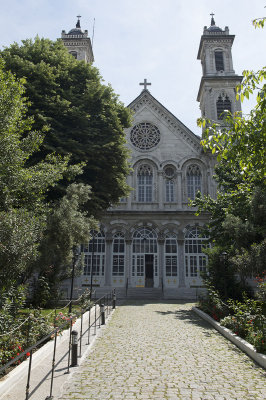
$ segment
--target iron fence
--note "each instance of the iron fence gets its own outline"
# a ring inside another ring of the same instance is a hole
[[[51,367],[49,371],[49,376],[51,373],[51,380],[49,393],[45,400],[49,400],[53,399],[54,376],[57,345],[57,339],[59,332],[66,329],[66,325],[70,325],[67,329],[69,330],[68,355],[67,368],[66,374],[70,372],[70,367],[75,366],[73,363],[73,324],[76,319],[80,318],[80,325],[77,343],[77,356],[81,358],[82,348],[82,343],[86,334],[87,338],[86,345],[90,345],[90,340],[91,330],[94,329],[94,335],[96,335],[96,330],[105,324],[105,318],[109,316],[112,310],[116,308],[116,294],[114,289],[112,291],[98,299],[95,298],[86,309],[83,309],[79,312],[69,316],[68,320],[58,326],[54,326],[54,329],[45,336],[32,345],[27,348],[21,353],[13,359],[8,362],[0,368],[0,375],[4,373],[8,368],[22,360],[23,361],[27,355],[29,358],[28,371],[25,392],[25,400],[29,400],[31,395],[30,390],[30,386],[32,370],[32,360],[33,352],[47,341],[53,338],[54,342],[52,358],[51,363]],[[84,314],[88,311],[88,321],[87,326],[84,326]],[[77,304],[77,300],[71,300],[72,304]],[[70,364],[71,354],[72,356],[72,364]],[[26,321],[30,321],[30,317]],[[66,307],[70,304],[68,303]]]

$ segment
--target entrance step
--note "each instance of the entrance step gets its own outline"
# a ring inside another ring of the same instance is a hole
[[[162,289],[160,288],[149,288],[145,287],[147,288],[128,288],[127,294],[127,298],[134,299],[162,299]]]

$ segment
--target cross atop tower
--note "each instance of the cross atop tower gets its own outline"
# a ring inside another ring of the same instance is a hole
[[[144,89],[142,90],[146,90],[148,85],[151,85],[151,83],[148,83],[146,78],[145,80],[144,78],[144,82],[142,83],[140,83],[138,84],[144,86]]]
[[[76,26],[76,28],[80,28],[81,27],[80,24],[80,20],[81,16],[79,15],[77,16],[78,20]]]
[[[214,18],[213,18],[215,14],[213,12],[210,14],[212,17],[211,22],[211,26],[214,26],[215,24]]]

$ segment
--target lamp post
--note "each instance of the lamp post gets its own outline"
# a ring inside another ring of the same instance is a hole
[[[69,315],[72,311],[72,307],[73,289],[74,284],[75,270],[76,262],[77,262],[79,254],[79,248],[77,246],[73,246],[73,260],[72,267],[71,284],[70,300],[69,307]]]
[[[227,298],[227,267],[228,253],[225,251],[223,251],[219,256],[220,261],[222,264],[224,268],[224,293],[226,300]]]

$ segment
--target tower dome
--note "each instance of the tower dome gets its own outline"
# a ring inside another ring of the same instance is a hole
[[[214,18],[213,19],[214,14],[210,14],[212,15],[211,21],[211,25],[207,30],[207,31],[212,32],[222,32],[222,29],[220,27],[216,26]]]
[[[87,63],[92,63],[94,60],[91,41],[88,35],[88,30],[82,30],[80,24],[80,20],[81,16],[79,14],[77,17],[78,19],[75,28],[71,29],[67,34],[64,29],[61,34],[61,38],[64,44],[67,48],[70,54],[71,54],[78,60],[83,60]]]
[[[81,28],[80,24],[80,20],[81,16],[77,16],[78,20],[76,24],[76,27],[72,29],[68,32],[68,35],[84,35],[84,31]]]

